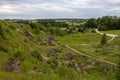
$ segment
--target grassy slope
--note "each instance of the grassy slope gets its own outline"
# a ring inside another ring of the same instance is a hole
[[[54,66],[54,60],[52,59],[62,59],[62,62],[60,63],[64,64],[69,61],[79,63],[86,63],[87,59],[87,58],[80,57],[80,56],[69,49],[63,46],[46,46],[38,44],[39,43],[37,39],[39,37],[44,40],[47,41],[47,35],[41,32],[39,35],[33,37],[36,39],[31,39],[25,36],[24,35],[22,29],[23,31],[23,27],[25,28],[33,34],[34,34],[32,30],[29,26],[25,25],[21,25],[9,22],[0,21],[0,25],[2,25],[4,29],[3,29],[5,32],[4,36],[6,37],[4,38],[0,37],[0,67],[2,67],[2,63],[3,64],[8,61],[9,58],[12,58],[16,51],[17,50],[21,52],[22,56],[24,56],[24,60],[21,64],[22,72],[20,73],[7,72],[0,68],[0,80],[21,80],[33,80],[31,79],[38,80],[54,80],[52,79],[59,80],[97,80],[114,80],[115,78],[114,73],[108,71],[108,72],[101,71],[97,70],[97,71],[95,70],[88,73],[86,72],[83,73],[85,74],[79,74],[72,68],[68,68],[60,65],[53,68],[50,66]],[[99,41],[101,36],[97,36],[96,34],[91,34],[84,34],[66,35],[63,37],[56,37],[56,38],[59,43],[66,44],[79,44],[83,43],[90,44],[98,44],[98,40]],[[48,55],[47,50],[52,49],[50,48],[54,48],[61,51],[59,52],[58,52],[57,56],[53,57],[54,56],[49,56],[50,60],[52,64],[47,64],[44,60],[42,61],[37,59],[30,55],[35,51],[37,51],[39,52],[41,56],[43,56],[47,57]],[[68,59],[64,59],[64,56],[67,55],[69,54],[67,53],[71,53],[73,58],[73,60]],[[36,70],[38,71],[33,70],[33,67],[37,65],[40,65],[40,69]],[[104,73],[106,74],[103,74]]]

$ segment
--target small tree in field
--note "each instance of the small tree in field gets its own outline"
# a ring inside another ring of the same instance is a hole
[[[101,39],[101,45],[103,45],[107,44],[107,38],[106,34],[104,34]]]

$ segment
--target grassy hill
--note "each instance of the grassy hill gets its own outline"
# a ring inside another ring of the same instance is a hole
[[[85,54],[91,55],[91,56],[105,59],[106,60],[117,63],[115,62],[119,59],[116,56],[120,50],[118,45],[116,46],[114,45],[120,43],[117,39],[110,43],[109,46],[98,47],[97,45],[99,44],[101,36],[97,34],[93,33],[89,33],[71,34],[64,35],[63,37],[57,36],[55,36],[55,42],[61,44],[59,45],[49,45],[48,42],[50,35],[50,34],[44,31],[40,30],[39,29],[39,34],[36,35],[35,30],[30,27],[29,25],[13,23],[13,22],[0,21],[0,80],[115,80],[115,66],[86,56],[79,54],[64,45],[68,45]],[[113,51],[112,47],[116,47],[115,51],[114,49]],[[108,53],[110,54],[106,54],[106,52]]]

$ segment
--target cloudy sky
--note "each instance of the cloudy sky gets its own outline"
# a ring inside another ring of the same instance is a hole
[[[21,18],[28,19],[45,18],[85,18],[98,17],[106,15],[115,15],[120,16],[120,0],[0,0],[0,19],[9,18]]]

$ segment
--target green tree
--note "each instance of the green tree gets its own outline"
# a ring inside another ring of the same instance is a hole
[[[97,23],[96,19],[92,18],[90,19],[89,19],[85,25],[87,28],[97,28]]]
[[[101,45],[103,45],[107,44],[107,38],[106,34],[103,34],[102,38],[101,39]]]
[[[39,28],[37,28],[32,31],[36,34],[34,35],[38,35],[40,32]]]

